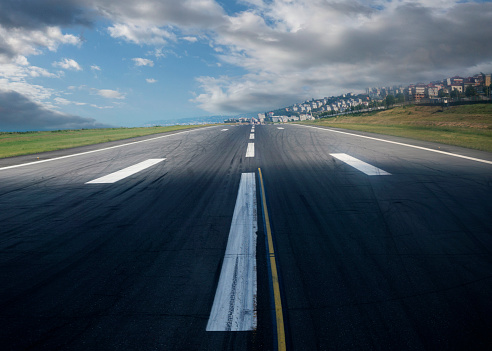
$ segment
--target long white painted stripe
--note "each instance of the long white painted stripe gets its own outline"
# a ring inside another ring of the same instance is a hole
[[[62,156],[50,159],[41,160],[27,163],[9,166],[4,167],[0,168],[0,171],[15,168],[39,164],[68,158],[90,154],[122,147],[130,146],[136,144],[143,143],[169,137],[174,136],[185,133],[189,133],[194,131],[206,129],[211,128],[216,128],[216,126],[209,127],[202,127],[194,129],[185,130],[185,131],[174,133],[143,140],[128,143],[109,147],[99,149],[95,150]]]
[[[250,138],[251,140],[255,138],[255,135],[254,134],[250,134],[249,140]]]
[[[422,150],[433,152],[455,157],[471,160],[488,164],[492,164],[492,161],[485,160],[467,156],[452,153],[439,150],[432,149],[409,144],[392,141],[378,138],[361,135],[340,131],[326,128],[322,128],[310,126],[306,126],[297,124],[293,124],[301,127],[317,129],[326,131],[331,132],[343,134],[367,139],[394,144],[404,146]]]
[[[160,159],[149,159],[147,160],[121,170],[107,175],[93,180],[86,183],[87,184],[115,183],[116,182],[143,170],[165,160],[165,158]]]
[[[387,172],[365,162],[346,154],[342,153],[334,153],[330,155],[346,163],[364,173],[371,176],[376,175],[392,175]]]
[[[255,173],[242,173],[241,179],[225,254],[217,289],[206,330],[211,331],[246,331],[256,329],[257,323],[256,298],[257,294],[256,251],[257,211],[256,194]]]
[[[248,145],[246,153],[246,157],[253,157],[255,156],[254,143],[248,143]]]
[[[228,129],[223,129],[220,131],[228,131]]]
[[[277,127],[277,129],[281,130],[285,130],[284,129],[283,127]]]

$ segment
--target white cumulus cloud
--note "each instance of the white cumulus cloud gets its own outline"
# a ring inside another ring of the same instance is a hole
[[[175,34],[158,26],[154,25],[140,25],[129,23],[125,24],[117,23],[107,29],[113,38],[120,38],[126,41],[135,43],[136,44],[159,45],[166,44],[170,40],[175,41]]]
[[[152,60],[143,58],[135,58],[131,59],[134,61],[136,67],[137,66],[147,66],[152,67],[154,66],[154,62]]]
[[[63,69],[70,70],[81,71],[82,69],[82,67],[74,60],[65,58],[58,62],[53,62],[53,66],[55,67],[59,67]]]
[[[196,42],[199,40],[195,37],[187,36],[185,37],[182,38],[182,39],[192,43]]]
[[[55,52],[60,44],[64,44],[77,45],[81,43],[79,38],[70,34],[62,34],[60,27],[52,26],[44,27],[37,29],[19,27],[7,28],[0,23],[0,63],[9,63],[20,55],[24,56],[41,54],[43,49],[47,49]]]
[[[106,89],[102,89],[96,91],[98,95],[99,95],[106,98],[115,99],[125,99],[125,94],[123,94],[115,90]]]
[[[146,81],[147,83],[152,84],[157,82],[157,80],[152,78],[147,78]]]

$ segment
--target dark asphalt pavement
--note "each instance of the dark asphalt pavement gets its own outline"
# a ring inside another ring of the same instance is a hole
[[[186,132],[132,145],[10,169],[1,167],[16,164],[15,157],[0,163],[0,340],[1,350],[272,350],[275,344],[273,305],[270,293],[263,217],[260,210],[257,253],[258,297],[258,328],[248,332],[209,332],[205,330],[216,291],[229,232],[241,174],[262,170],[278,265],[288,348],[294,350],[419,349],[464,350],[491,349],[492,341],[492,165],[415,148],[294,125],[283,125],[281,130],[276,126],[256,126],[255,140],[249,140],[251,126],[219,126]],[[113,184],[85,184],[91,180],[156,157],[164,161]],[[369,176],[332,156],[342,152],[391,173],[385,176]],[[387,136],[382,138],[453,152],[490,161],[492,154]],[[255,142],[255,157],[245,157],[248,142]]]

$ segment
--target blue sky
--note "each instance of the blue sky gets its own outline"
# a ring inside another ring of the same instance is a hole
[[[0,130],[33,130],[114,126],[141,126],[151,121],[211,115],[232,115],[273,109],[314,97],[332,96],[347,92],[361,92],[369,86],[425,82],[458,74],[462,75],[492,72],[492,50],[490,24],[492,5],[490,1],[410,0],[349,0],[345,1],[309,0],[242,0],[238,1],[184,0],[0,0]]]

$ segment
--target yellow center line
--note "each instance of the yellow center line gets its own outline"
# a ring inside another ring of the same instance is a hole
[[[280,292],[279,282],[272,236],[269,218],[263,181],[261,170],[262,169],[258,168],[260,180],[261,192],[267,236],[271,270],[271,275],[273,288],[276,320],[277,332],[277,338],[278,350],[286,350],[285,330],[284,325],[283,315]]]

